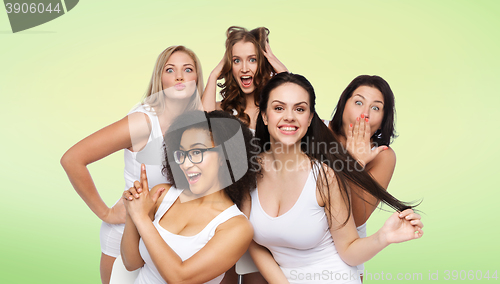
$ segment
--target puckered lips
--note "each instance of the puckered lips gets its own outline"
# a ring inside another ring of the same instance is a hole
[[[194,184],[200,179],[201,175],[201,173],[199,172],[195,172],[189,171],[191,172],[186,172],[186,177],[190,185]]]
[[[251,87],[253,79],[253,77],[249,75],[242,75],[244,76],[240,76],[240,80],[242,84],[243,89],[244,88],[248,88]]]
[[[279,125],[278,128],[281,133],[285,135],[291,135],[296,134],[299,128],[298,126],[287,124],[282,124],[284,125]]]
[[[186,85],[182,83],[179,83],[175,84],[175,89],[178,91],[184,90],[186,87]]]

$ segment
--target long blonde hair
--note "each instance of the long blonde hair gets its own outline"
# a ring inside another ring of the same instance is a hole
[[[164,67],[172,54],[176,52],[183,52],[190,56],[194,61],[197,74],[197,87],[186,110],[190,110],[201,109],[201,97],[204,87],[201,63],[195,53],[191,50],[181,45],[175,45],[167,48],[159,55],[156,61],[151,79],[142,104],[148,104],[155,112],[157,116],[165,109],[165,102],[162,83],[161,79]]]

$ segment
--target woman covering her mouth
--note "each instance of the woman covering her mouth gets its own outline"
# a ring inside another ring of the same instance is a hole
[[[391,180],[396,164],[396,155],[390,145],[395,137],[395,102],[394,95],[387,81],[378,76],[360,75],[349,84],[342,93],[336,106],[332,121],[325,121],[336,137],[350,153],[355,158],[363,165],[365,169],[383,188],[387,189]],[[378,204],[378,200],[370,195],[358,190],[359,194],[352,195],[352,205],[353,217],[360,237],[367,237],[366,222]],[[364,265],[358,265],[358,271],[364,271]],[[350,186],[356,188],[356,184]]]

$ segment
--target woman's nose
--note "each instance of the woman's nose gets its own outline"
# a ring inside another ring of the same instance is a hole
[[[293,110],[291,109],[289,109],[284,112],[284,120],[289,121],[293,121],[295,119]]]
[[[182,72],[178,72],[176,75],[176,76],[175,80],[178,81],[184,81],[183,75]]]
[[[184,160],[184,162],[185,163],[181,164],[181,168],[184,170],[186,170],[192,167],[193,165],[193,164],[190,159],[189,159],[187,155],[186,156]]]
[[[248,70],[248,64],[245,62],[243,62],[242,67],[242,72],[247,72]]]

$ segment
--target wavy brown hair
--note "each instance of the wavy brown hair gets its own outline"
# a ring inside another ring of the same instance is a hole
[[[260,99],[260,92],[267,83],[276,73],[271,65],[263,53],[270,32],[267,28],[263,27],[256,28],[250,31],[242,27],[235,26],[231,26],[226,33],[227,38],[225,43],[226,51],[224,56],[225,62],[219,79],[224,79],[224,83],[219,83],[218,86],[223,89],[220,91],[222,97],[221,106],[222,110],[232,113],[234,108],[237,112],[237,117],[245,123],[250,125],[250,117],[244,112],[246,108],[246,96],[240,88],[232,73],[233,61],[232,49],[235,44],[240,41],[253,43],[256,49],[257,61],[257,69],[254,78],[255,89],[253,93],[254,101],[257,106]]]

